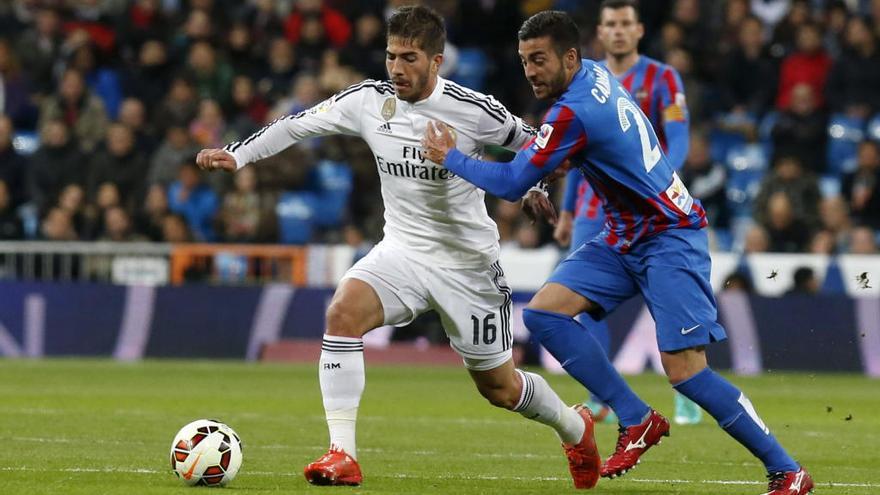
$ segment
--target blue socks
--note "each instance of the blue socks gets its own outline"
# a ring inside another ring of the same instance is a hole
[[[562,365],[565,370],[600,400],[611,407],[617,415],[622,426],[627,427],[639,424],[651,409],[634,393],[612,365],[605,351],[596,339],[579,323],[569,316],[546,311],[527,308],[523,312],[523,321],[531,333]]]
[[[597,321],[592,318],[586,313],[582,313],[575,318],[582,326],[586,328],[591,335],[595,338],[602,348],[607,356],[610,358],[610,333],[607,322],[604,320]],[[591,399],[602,404],[602,400],[594,394],[591,393]]]
[[[735,386],[707,367],[692,377],[675,385],[675,389],[699,405],[715,418],[720,426],[729,434],[763,462],[768,472],[778,472],[797,471],[799,467],[795,460],[790,457],[758,416],[749,399]]]

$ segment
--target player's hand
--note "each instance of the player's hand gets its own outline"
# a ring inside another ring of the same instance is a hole
[[[560,212],[560,214],[554,230],[553,237],[561,247],[569,247],[572,238],[573,224],[573,216],[571,212],[567,211]]]
[[[196,165],[202,170],[212,171],[215,170],[224,170],[230,172],[235,172],[237,168],[235,158],[229,153],[222,149],[204,149],[199,152],[196,158]]]
[[[450,128],[444,122],[438,122],[432,121],[428,123],[422,142],[427,159],[437,164],[443,164],[449,151],[456,147],[455,139]]]
[[[547,194],[534,190],[528,192],[522,201],[521,207],[523,211],[533,224],[540,218],[546,219],[549,224],[556,225],[557,221],[557,215],[555,207]]]

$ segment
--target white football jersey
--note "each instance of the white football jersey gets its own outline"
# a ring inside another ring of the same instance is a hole
[[[394,243],[423,262],[453,268],[484,268],[499,258],[498,229],[486,211],[483,191],[422,156],[421,139],[430,120],[443,121],[453,129],[458,149],[469,156],[480,157],[485,145],[497,145],[516,150],[533,138],[534,130],[509,112],[494,98],[463,87],[440,77],[430,97],[415,103],[409,103],[398,99],[390,81],[365,80],[298,114],[277,119],[243,141],[232,143],[223,148],[234,156],[238,168],[275,154],[306,138],[330,134],[344,134],[362,137],[373,151],[380,179],[385,209],[384,242]]]

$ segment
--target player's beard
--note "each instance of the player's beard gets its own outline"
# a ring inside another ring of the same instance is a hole
[[[415,78],[408,81],[409,85],[408,91],[405,93],[398,92],[397,96],[401,100],[411,103],[415,103],[421,99],[422,93],[425,89],[428,83],[428,74],[427,72],[423,74],[418,74]]]
[[[547,96],[544,98],[551,99],[555,99],[561,96],[564,92],[566,88],[566,76],[564,68],[561,68],[559,72],[555,74],[552,80],[548,82],[547,86],[548,92]]]

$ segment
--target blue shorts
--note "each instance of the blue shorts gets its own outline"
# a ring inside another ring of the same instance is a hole
[[[557,266],[547,283],[558,283],[580,294],[601,307],[601,312],[590,315],[599,320],[616,309],[618,305],[638,293],[642,294],[655,321],[659,350],[668,352],[700,346],[726,339],[725,331],[717,321],[717,307],[710,283],[711,260],[709,256],[707,235],[704,230],[671,229],[636,243],[629,253],[621,254],[611,249],[602,237],[595,238],[582,246]]]
[[[590,241],[604,230],[604,217],[595,219],[591,219],[582,217],[578,217],[573,223],[571,243],[569,254],[573,253],[583,245]]]

